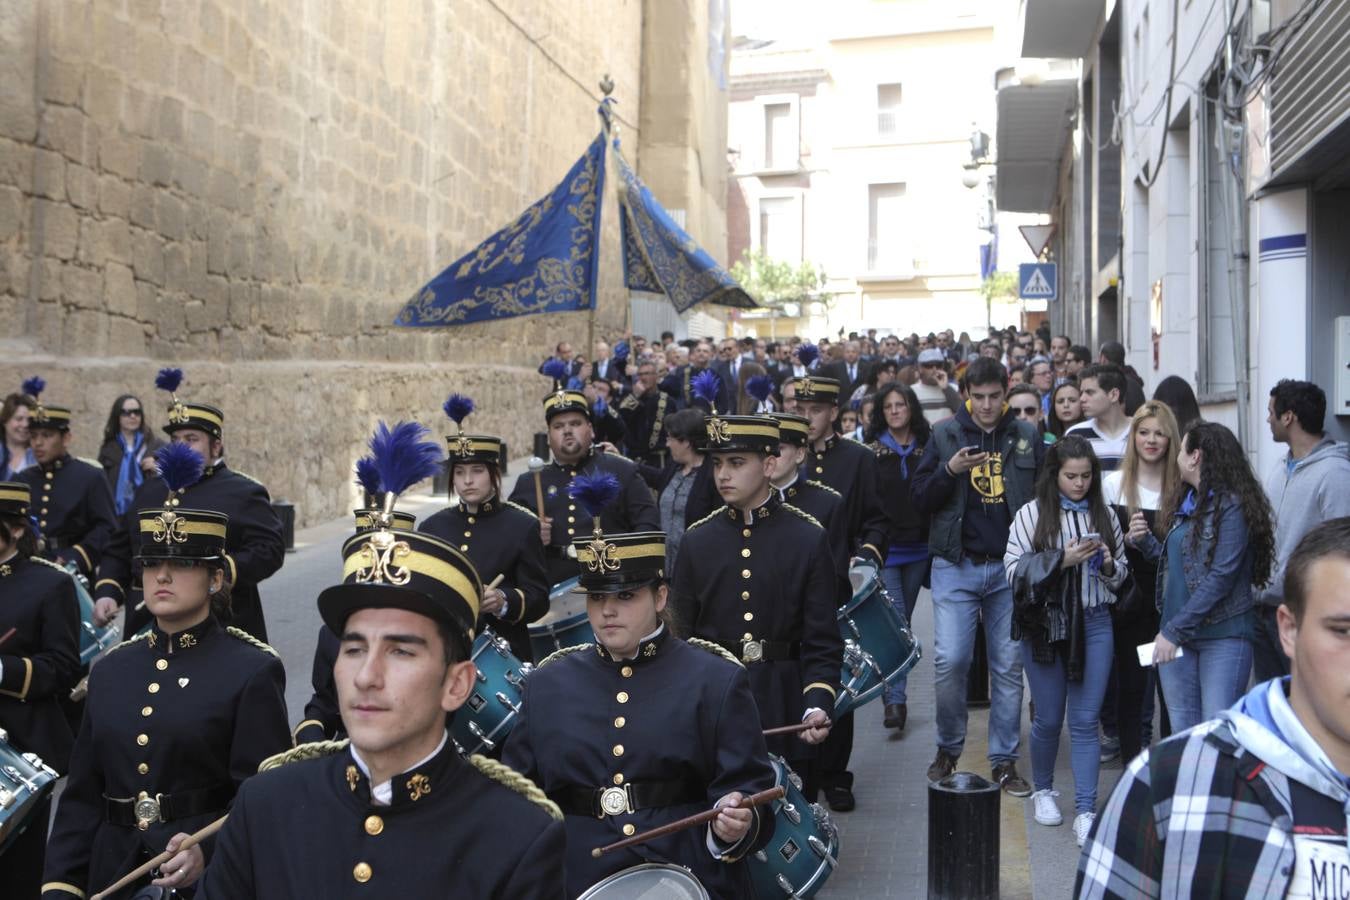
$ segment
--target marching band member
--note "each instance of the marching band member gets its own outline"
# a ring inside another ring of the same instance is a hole
[[[266,627],[257,585],[280,569],[286,555],[281,526],[265,487],[248,476],[229,468],[224,461],[223,412],[212,405],[180,402],[176,393],[184,374],[178,369],[164,369],[157,375],[156,386],[171,393],[172,400],[165,429],[173,442],[187,444],[208,462],[203,478],[176,498],[179,502],[223,515],[230,521],[223,558],[231,593],[230,622],[261,641],[266,641]],[[132,558],[131,546],[139,532],[136,510],[161,505],[168,499],[161,479],[150,479],[141,487],[102,563],[95,588],[96,624],[102,625],[113,618],[119,605],[128,604],[123,636],[135,635],[146,623],[149,615],[141,606],[143,598],[140,569]]]
[[[842,643],[836,619],[838,587],[827,535],[815,518],[784,502],[772,488],[770,458],[779,451],[780,429],[775,420],[756,416],[712,416],[707,419],[707,450],[714,455],[717,487],[726,505],[690,527],[683,540],[670,591],[676,621],[685,632],[721,645],[747,665],[747,673],[764,729],[808,721],[819,724],[795,737],[774,737],[769,747],[804,774],[812,752],[806,745],[821,743],[829,732],[827,711],[833,711],[841,671]]]
[[[737,900],[750,894],[749,876],[741,859],[771,838],[774,819],[759,808],[737,808],[743,797],[775,785],[745,669],[720,647],[700,640],[684,641],[671,634],[663,533],[601,534],[598,518],[593,536],[575,542],[588,615],[598,641],[551,655],[526,682],[521,714],[506,743],[503,760],[535,781],[565,813],[567,894],[571,898],[615,872],[646,862],[671,862],[688,868],[714,899]],[[593,859],[592,849],[712,807],[721,807],[722,812],[708,827],[684,830]],[[581,492],[605,489],[597,480],[577,479]]]
[[[821,482],[803,477],[801,473],[807,450],[809,423],[803,416],[789,413],[775,413],[771,416],[780,425],[780,448],[778,456],[770,460],[773,467],[772,483],[783,502],[789,503],[814,517],[826,530],[837,572],[841,580],[841,604],[850,600],[848,580],[848,527],[844,502],[839,492]]]
[[[73,582],[64,571],[36,557],[37,536],[29,520],[30,492],[26,483],[0,482],[0,636],[0,666],[0,725],[14,749],[35,754],[59,773],[67,771],[73,736],[59,703],[79,677],[79,610]],[[28,814],[28,826],[0,856],[7,895],[19,898],[36,897],[40,893],[50,798],[34,806]]]
[[[223,627],[216,616],[228,607],[226,517],[216,512],[182,508],[177,498],[201,476],[203,460],[188,447],[173,443],[158,452],[159,472],[169,499],[163,506],[137,512],[138,561],[144,573],[147,606],[154,620],[147,632],[112,649],[90,673],[87,709],[72,755],[68,784],[59,802],[45,864],[44,900],[66,900],[88,896],[163,849],[173,850],[184,838],[226,812],[243,780],[257,771],[259,762],[289,745],[282,664],[275,651],[238,629]],[[188,887],[200,876],[209,847],[195,845],[163,863],[153,884],[167,888]],[[138,884],[114,896],[128,897]]]
[[[559,389],[546,396],[543,401],[552,460],[537,476],[545,514],[540,520],[540,531],[545,550],[549,584],[554,585],[575,576],[573,540],[588,533],[592,523],[591,516],[568,497],[568,487],[577,475],[614,474],[622,488],[619,496],[605,512],[612,528],[617,531],[656,531],[660,529],[660,518],[651,491],[641,477],[635,463],[615,453],[596,452],[590,406],[582,392]],[[518,478],[510,497],[514,503],[534,509],[538,502],[535,491],[536,478]]]
[[[37,464],[21,472],[17,479],[29,485],[43,545],[42,556],[61,565],[73,564],[81,575],[92,579],[105,549],[112,539],[117,527],[112,495],[100,467],[69,455],[71,414],[68,408],[43,404],[40,395],[46,384],[39,377],[25,381],[25,390],[37,401],[29,421],[31,448]]]
[[[474,410],[471,399],[453,393],[444,404],[448,416],[456,422],[458,434],[447,438],[452,489],[460,502],[429,517],[418,530],[442,539],[467,555],[486,583],[503,576],[497,587],[485,587],[479,606],[478,631],[487,626],[509,642],[513,654],[524,663],[533,661],[527,626],[549,611],[549,587],[539,520],[528,508],[501,498],[500,461],[503,443],[497,437],[464,434],[462,422]]]
[[[390,450],[378,433],[374,450],[387,490],[378,528],[349,538],[344,547],[344,582],[322,592],[317,603],[326,626],[341,638],[334,674],[344,727],[351,742],[305,744],[267,763],[267,770],[244,785],[217,840],[217,849],[198,894],[199,900],[292,900],[301,897],[462,898],[489,900],[562,900],[563,816],[525,777],[480,756],[460,757],[446,730],[446,715],[459,707],[474,689],[475,669],[469,658],[483,585],[468,558],[446,542],[419,532],[392,529],[389,512],[398,493],[435,472]],[[385,435],[417,436],[422,426],[400,425]]]

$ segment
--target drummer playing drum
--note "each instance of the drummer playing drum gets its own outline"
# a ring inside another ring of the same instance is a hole
[[[65,773],[74,739],[59,702],[79,676],[78,636],[79,612],[73,580],[65,571],[36,557],[38,536],[29,518],[30,490],[25,483],[0,482],[0,726],[14,751],[38,754],[48,766]],[[26,831],[11,842],[0,860],[5,896],[29,898],[40,894],[50,802],[48,798],[29,810]],[[13,785],[0,781],[0,787],[13,789]]]
[[[758,808],[738,808],[744,796],[775,786],[757,711],[743,667],[714,644],[684,641],[672,634],[667,604],[664,533],[654,532],[603,535],[597,526],[594,536],[575,541],[580,570],[579,591],[586,594],[588,616],[598,642],[560,651],[542,662],[526,684],[521,716],[506,743],[503,761],[536,782],[565,813],[567,894],[571,898],[615,872],[645,863],[674,863],[688,868],[713,898],[743,898],[750,895],[749,875],[741,859],[770,840],[774,823],[771,814]],[[716,806],[723,810],[709,826],[684,830],[594,859],[592,849]]]

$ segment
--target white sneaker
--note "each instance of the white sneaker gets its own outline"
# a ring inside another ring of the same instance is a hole
[[[1058,791],[1050,789],[1034,791],[1031,797],[1034,809],[1034,819],[1039,824],[1047,826],[1057,826],[1062,824],[1062,816],[1055,800],[1059,795]]]
[[[1073,824],[1073,830],[1078,846],[1083,847],[1091,830],[1096,818],[1096,814],[1091,812],[1084,812],[1076,815]]]

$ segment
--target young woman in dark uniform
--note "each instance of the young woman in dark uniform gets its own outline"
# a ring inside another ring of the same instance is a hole
[[[71,575],[37,557],[37,536],[29,520],[30,491],[26,483],[0,482],[0,729],[5,730],[11,750],[38,755],[47,766],[62,774],[68,769],[73,736],[59,703],[79,678],[79,608]],[[23,821],[27,826],[0,857],[5,896],[28,899],[40,894],[50,797],[32,807]]]
[[[72,756],[69,781],[59,803],[46,858],[43,900],[65,900],[92,895],[161,850],[175,848],[186,836],[226,813],[241,782],[256,772],[260,761],[290,747],[282,665],[275,651],[240,630],[221,626],[214,613],[227,607],[225,540],[229,520],[223,514],[178,508],[177,496],[202,474],[201,456],[176,443],[156,454],[169,493],[165,508],[141,510],[136,517],[146,605],[154,620],[149,631],[112,649],[91,671],[86,712]],[[153,884],[180,890],[196,882],[211,846],[196,845],[162,864]],[[136,885],[114,895],[119,900],[133,894]]]
[[[443,406],[448,416],[456,422],[458,434],[448,438],[448,460],[453,490],[460,502],[429,517],[418,530],[446,541],[468,556],[484,582],[477,632],[486,626],[509,642],[513,654],[523,662],[533,662],[527,626],[547,614],[549,607],[549,585],[539,522],[534,512],[501,498],[500,456],[503,442],[497,437],[465,434],[461,422],[474,410],[471,399],[453,393]],[[502,580],[494,587],[487,586],[500,575]]]
[[[775,781],[745,669],[714,644],[685,642],[672,634],[667,620],[664,534],[650,532],[597,536],[575,541],[588,616],[599,641],[551,655],[526,682],[522,713],[505,746],[503,761],[538,784],[565,813],[567,896],[573,897],[611,874],[645,862],[674,863],[688,868],[714,899],[750,897],[749,875],[741,859],[770,841],[773,816],[762,808],[737,809],[741,797],[773,787]],[[591,849],[716,806],[725,808],[710,826],[685,830],[594,859]]]

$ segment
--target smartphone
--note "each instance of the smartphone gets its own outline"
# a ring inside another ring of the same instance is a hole
[[[1098,533],[1087,533],[1080,535],[1079,540],[1082,541],[1101,542],[1101,535]]]
[[[1140,667],[1149,667],[1154,665],[1155,641],[1137,646],[1138,659]],[[1179,646],[1176,650],[1176,657],[1180,657],[1184,655],[1184,648]]]
[[[967,455],[982,455],[986,452],[976,445],[970,445],[961,449],[961,452]]]

